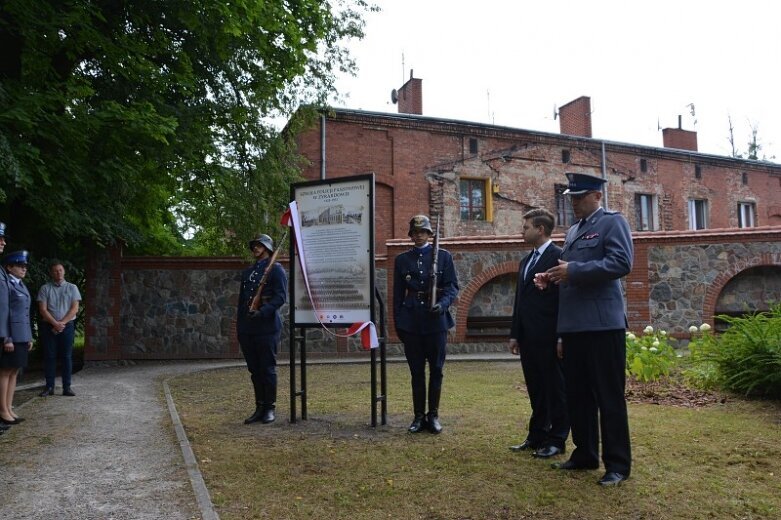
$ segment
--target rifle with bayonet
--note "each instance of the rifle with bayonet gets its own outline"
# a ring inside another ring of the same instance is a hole
[[[440,219],[438,215],[437,218],[436,231],[433,238],[433,247],[432,264],[431,277],[430,310],[434,311],[437,301],[438,270],[439,240]]]
[[[250,303],[249,312],[252,313],[258,310],[262,304],[261,297],[261,293],[267,282],[272,269],[276,262],[277,257],[287,236],[289,228],[286,228],[281,238],[274,249],[274,251],[271,256],[262,276],[255,294]]]

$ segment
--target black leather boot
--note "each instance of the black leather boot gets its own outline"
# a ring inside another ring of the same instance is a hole
[[[441,392],[441,388],[433,389],[435,388],[429,388],[428,405],[429,403],[429,411],[427,415],[428,428],[431,433],[438,434],[443,430],[438,418],[438,410]]]
[[[256,422],[261,421],[263,414],[263,403],[265,399],[263,384],[262,386],[254,376],[252,380],[255,397],[256,408],[253,414],[244,420],[244,424],[250,424]]]
[[[275,421],[275,404],[277,392],[277,386],[273,384],[264,385],[264,389],[265,399],[263,403],[263,415],[262,413],[261,423],[268,424]]]
[[[413,387],[413,397],[414,419],[408,429],[409,433],[419,433],[427,428],[427,424],[425,418],[425,386],[421,387]]]

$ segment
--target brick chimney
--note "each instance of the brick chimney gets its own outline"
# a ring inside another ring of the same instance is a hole
[[[679,114],[678,123],[678,128],[667,128],[663,129],[663,145],[665,148],[684,149],[682,150],[698,151],[697,138],[697,132],[682,129],[682,124],[681,117]]]
[[[560,123],[560,134],[592,138],[592,133],[591,116],[590,97],[582,96],[557,109]]]
[[[418,78],[413,78],[413,72],[411,69],[410,74],[410,79],[399,89],[397,94],[398,98],[398,113],[415,114],[422,115],[422,80]]]

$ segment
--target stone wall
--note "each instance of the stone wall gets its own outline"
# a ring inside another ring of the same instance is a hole
[[[241,358],[235,335],[235,310],[240,272],[248,263],[238,258],[124,258],[118,250],[95,251],[87,272],[87,318],[86,360],[141,359]],[[638,233],[634,238],[635,254],[633,270],[623,281],[627,299],[627,313],[630,330],[639,331],[649,324],[684,337],[690,325],[706,322],[714,326],[713,316],[718,313],[767,308],[767,301],[781,301],[781,226],[741,230],[713,230],[693,232]],[[507,337],[506,318],[510,317],[519,261],[530,249],[519,236],[444,238],[441,245],[453,254],[461,289],[458,300],[451,309],[457,326],[449,332],[449,353],[506,351]],[[410,247],[407,239],[387,242],[388,255],[376,259],[377,287],[387,305],[388,354],[396,355],[404,353],[395,334],[387,280],[393,276],[393,257]],[[307,352],[313,355],[355,355],[363,352],[358,338],[345,338],[343,329],[329,331],[306,328]],[[501,325],[492,330],[476,330],[467,323],[486,317],[498,318]],[[281,351],[288,351],[288,324],[284,324]],[[560,245],[564,236],[556,235],[553,240]]]

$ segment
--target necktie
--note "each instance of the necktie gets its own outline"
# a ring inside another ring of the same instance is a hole
[[[587,221],[587,220],[588,219],[584,218],[579,221],[578,230],[579,231],[583,228]]]
[[[537,262],[540,256],[540,255],[539,251],[535,249],[533,252],[532,256],[526,267],[524,277],[525,279],[531,271],[534,266]]]

